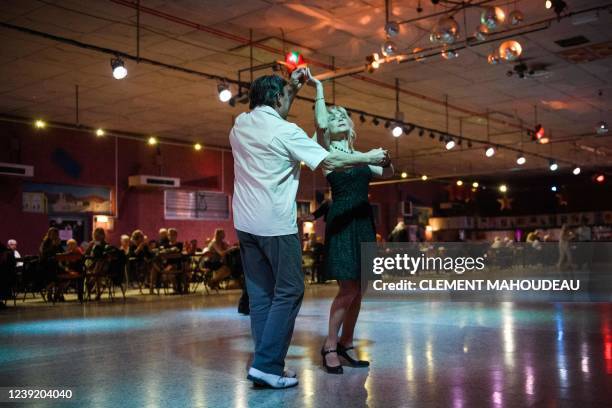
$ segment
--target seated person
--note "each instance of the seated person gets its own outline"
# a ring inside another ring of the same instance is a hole
[[[213,276],[209,283],[209,287],[217,289],[221,281],[231,275],[231,269],[225,264],[225,256],[229,248],[229,244],[225,240],[225,234],[223,228],[216,228],[213,239],[207,247],[206,257],[207,257],[206,267],[213,271]]]
[[[13,251],[14,257],[17,263],[16,262],[16,267],[20,268],[21,267],[23,266],[23,262],[20,261],[21,256],[17,249],[17,245],[18,245],[17,241],[14,239],[9,239],[7,245],[9,249]]]
[[[42,280],[46,286],[48,291],[55,287],[59,270],[58,263],[56,259],[56,255],[64,252],[62,247],[58,229],[54,227],[50,227],[44,237],[39,249],[39,264]],[[60,300],[61,298],[61,294],[57,292],[49,294],[55,298],[53,299]]]
[[[120,236],[120,249],[123,251],[125,255],[128,255],[129,254],[130,246],[130,238],[128,235],[124,234]]]
[[[168,242],[163,251],[165,253],[183,253],[183,243],[178,241],[178,231],[174,228],[170,228],[167,230],[168,234]],[[165,272],[174,272],[178,273],[183,271],[183,259],[168,259],[164,268]],[[173,280],[176,292],[181,293],[185,292],[187,288],[187,282],[185,274],[181,274]]]
[[[0,309],[6,307],[5,302],[12,297],[14,283],[15,281],[15,275],[16,259],[14,255],[14,251],[10,248],[1,243],[0,244]]]
[[[169,231],[165,228],[161,228],[158,233],[157,247],[162,248],[162,249],[168,247],[169,243]]]
[[[154,294],[154,289],[158,282],[158,276],[160,269],[158,265],[154,262],[153,262],[155,255],[151,250],[145,236],[141,230],[135,230],[132,234],[129,255],[129,257],[134,259],[138,262],[145,266],[149,280],[149,285],[150,293]]]
[[[94,277],[93,281],[88,282],[88,291],[91,291],[95,285],[96,291],[96,300],[101,299],[102,287],[102,281],[105,265],[104,261],[107,253],[112,247],[106,242],[105,230],[99,227],[94,230],[92,236],[92,240],[89,244],[85,252],[85,256],[88,258],[85,262],[86,267]]]

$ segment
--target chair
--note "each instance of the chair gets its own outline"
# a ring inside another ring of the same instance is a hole
[[[52,301],[54,304],[58,297],[66,293],[67,289],[73,284],[76,284],[75,290],[76,290],[79,301],[82,302],[83,298],[83,275],[82,264],[83,256],[79,253],[68,253],[64,254],[58,254],[54,257],[58,263],[59,267],[58,273],[54,282],[52,282],[52,294],[53,292]]]
[[[183,254],[179,252],[162,252],[157,256],[159,256],[163,266],[160,272],[159,271],[161,283],[164,289],[164,293],[168,294],[169,282],[173,285],[176,292],[181,294],[188,293],[188,287],[189,283],[186,278],[187,275],[185,258]],[[158,295],[160,289],[158,286]]]

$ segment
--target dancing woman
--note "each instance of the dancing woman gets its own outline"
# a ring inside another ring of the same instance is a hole
[[[332,192],[332,200],[326,218],[325,244],[326,248],[325,264],[326,278],[337,280],[339,290],[332,303],[329,318],[328,335],[321,351],[324,366],[328,373],[341,374],[343,370],[339,357],[344,358],[352,367],[368,367],[370,362],[358,360],[353,350],[353,341],[354,331],[361,305],[361,296],[360,247],[362,242],[376,242],[376,238],[372,210],[368,200],[368,186],[372,177],[387,178],[393,176],[393,168],[388,158],[383,167],[367,165],[353,167],[347,170],[324,171]],[[316,79],[308,72],[309,84],[316,88],[315,115],[317,141],[330,152],[339,151],[349,154],[355,154],[354,144],[356,136],[353,123],[344,108],[338,106],[326,107],[322,83]],[[341,328],[343,333],[338,337]]]

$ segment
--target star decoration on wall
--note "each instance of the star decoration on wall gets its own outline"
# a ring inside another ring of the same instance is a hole
[[[515,200],[505,196],[504,197],[498,198],[497,201],[500,205],[500,211],[509,210],[513,209],[512,208],[512,202]]]

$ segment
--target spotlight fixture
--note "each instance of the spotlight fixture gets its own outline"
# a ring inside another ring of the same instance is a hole
[[[445,138],[443,134],[440,134],[438,138],[439,141],[442,142],[446,139]]]
[[[375,116],[372,120],[372,123],[376,126],[378,126],[380,122],[378,118],[376,117]]]
[[[556,171],[558,168],[558,164],[555,162],[557,161],[551,160],[549,165],[549,169],[552,171]]]
[[[225,83],[219,83],[217,87],[219,100],[224,103],[229,101],[232,97],[232,93],[229,87],[230,86]]]
[[[362,113],[361,112],[359,119],[361,123],[365,123],[366,119],[364,114]]]
[[[547,144],[550,140],[548,136],[546,135],[545,130],[541,124],[539,124],[535,126],[533,135],[532,139],[541,144]]]
[[[154,136],[150,136],[152,137],[149,137],[147,142],[148,142],[149,145],[154,146],[152,145],[157,145],[158,141],[157,140]]]
[[[424,181],[426,181],[428,178],[428,176],[424,174],[421,176],[421,180]]]
[[[472,187],[474,188],[478,188],[479,187],[479,183],[475,181],[472,183]]]
[[[526,158],[523,154],[519,154],[516,160],[516,162],[518,165],[522,165],[526,163]]]
[[[485,153],[486,157],[490,158],[491,157],[495,155],[495,148],[492,146],[488,146],[490,147],[486,148]]]
[[[502,193],[506,193],[508,190],[508,188],[506,184],[501,184],[499,187],[499,191]]]
[[[43,129],[47,126],[46,122],[40,119],[36,120],[35,119],[34,126],[37,129]]]
[[[552,187],[551,185],[551,191],[553,192],[557,192],[558,188],[557,190],[557,186],[553,185]]]
[[[463,139],[458,139],[457,144],[459,146],[461,146],[463,142]]]
[[[401,178],[405,179],[405,178],[409,177],[408,176],[407,172],[402,172],[401,174]]]
[[[545,5],[546,9],[550,9],[552,8],[555,13],[556,13],[559,18],[560,14],[567,8],[567,4],[562,0],[546,0]]]
[[[602,120],[597,124],[596,131],[597,135],[604,135],[608,133],[609,128],[607,122]]]
[[[459,179],[459,180],[456,181],[456,185],[458,186],[462,186],[463,185],[463,181]]]
[[[451,150],[455,147],[456,143],[452,138],[449,138],[445,145],[445,146],[447,150]]]
[[[603,174],[598,174],[597,176],[596,174],[595,181],[599,183],[603,183],[605,180],[605,175]]]
[[[194,144],[194,148],[196,151],[200,151],[202,149],[202,145],[200,143],[196,143]]]
[[[432,131],[431,133],[430,131],[429,136],[431,139],[435,139],[435,135]]]
[[[579,166],[575,166],[573,170],[572,171],[573,174],[575,175],[579,175],[581,172],[581,168]]]
[[[95,133],[97,137],[101,137],[105,135],[105,131],[101,128],[98,128]]]
[[[120,80],[126,77],[128,73],[128,72],[122,59],[118,57],[114,58],[111,58],[111,62],[112,74],[115,79]]]
[[[424,129],[420,128],[422,129],[419,129],[419,134],[418,132],[419,137],[423,137],[424,133]]]
[[[407,125],[402,128],[403,132],[405,135],[409,135],[415,128],[414,125],[410,125],[412,124],[408,125]]]
[[[385,121],[384,127],[387,129],[390,127],[391,123],[388,119],[387,121]]]
[[[472,142],[469,140],[468,139],[467,146],[468,148],[472,148]]]
[[[402,135],[403,131],[401,126],[397,124],[393,127],[392,131],[392,135],[395,137],[399,137]]]

